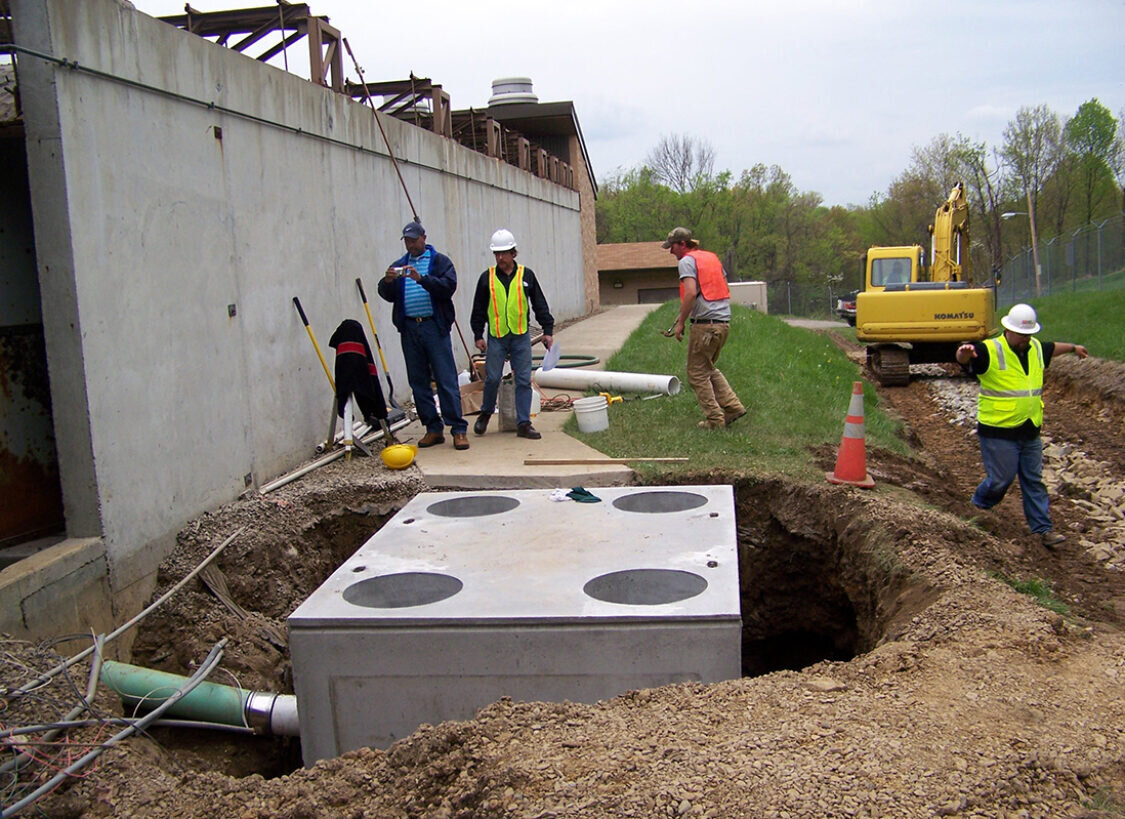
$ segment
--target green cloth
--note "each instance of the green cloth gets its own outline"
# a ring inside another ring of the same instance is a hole
[[[587,503],[596,503],[602,500],[582,487],[578,487],[574,487],[571,491],[567,493],[568,497],[578,502]]]

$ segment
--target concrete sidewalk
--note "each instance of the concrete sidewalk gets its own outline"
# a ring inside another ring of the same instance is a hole
[[[629,485],[633,480],[633,471],[624,465],[524,465],[524,458],[577,459],[602,458],[603,454],[563,432],[562,428],[574,411],[539,412],[532,423],[543,436],[539,441],[518,438],[514,432],[499,432],[499,413],[493,416],[486,436],[476,436],[471,430],[477,414],[468,415],[470,450],[456,452],[447,429],[445,444],[419,450],[415,462],[427,483],[435,489],[552,488],[556,487]],[[599,363],[583,369],[605,369],[605,361],[618,349],[648,314],[659,305],[625,305],[608,309],[556,332],[554,340],[563,355],[589,355],[598,357]],[[426,431],[416,420],[397,434],[403,442],[416,443]],[[542,390],[545,398],[560,394],[560,390]],[[544,348],[537,344],[534,354],[543,355]],[[570,392],[572,398],[582,397]]]

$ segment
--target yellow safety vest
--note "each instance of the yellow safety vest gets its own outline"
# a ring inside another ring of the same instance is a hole
[[[528,332],[528,302],[523,286],[523,278],[524,266],[519,264],[507,291],[501,284],[496,274],[495,266],[489,268],[490,303],[489,318],[490,334],[496,338],[500,338],[511,332],[515,334],[522,334]]]
[[[1042,427],[1043,415],[1042,388],[1044,371],[1042,346],[1037,339],[1032,338],[1028,355],[1028,372],[1024,372],[1018,357],[1002,335],[984,342],[989,346],[991,359],[988,369],[980,378],[980,391],[978,403],[978,422],[988,426],[1006,428],[1019,427],[1029,419],[1038,427]]]

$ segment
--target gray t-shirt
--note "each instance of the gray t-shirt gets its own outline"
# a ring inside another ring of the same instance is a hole
[[[730,321],[731,317],[730,299],[722,299],[711,301],[706,300],[700,291],[690,315],[691,320],[698,319]],[[678,275],[680,279],[689,278],[695,279],[698,287],[698,272],[695,259],[689,255],[685,255],[678,261]]]

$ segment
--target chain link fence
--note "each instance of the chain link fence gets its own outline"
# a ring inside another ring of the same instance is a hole
[[[807,318],[825,319],[836,318],[835,310],[837,298],[854,291],[855,287],[849,288],[845,283],[822,285],[812,285],[805,283],[786,281],[775,281],[767,284],[768,308],[770,315],[789,315]]]
[[[1069,292],[1125,288],[1125,212],[1103,220],[1090,223],[1070,233],[1038,240],[1040,270],[1037,283],[1033,249],[1029,246],[1007,260],[1003,265],[998,293],[998,304],[1003,307],[1037,297]]]
[[[1037,288],[1033,250],[1030,245],[1009,258],[1000,271],[1001,279],[997,294],[998,309],[1037,297],[1070,292],[1098,291],[1125,288],[1125,211],[1107,219],[1093,222],[1068,234],[1038,240],[1040,274]],[[810,318],[836,318],[836,300],[864,285],[858,280],[816,285],[793,281],[774,281],[767,284],[769,313],[776,315],[789,315]]]

